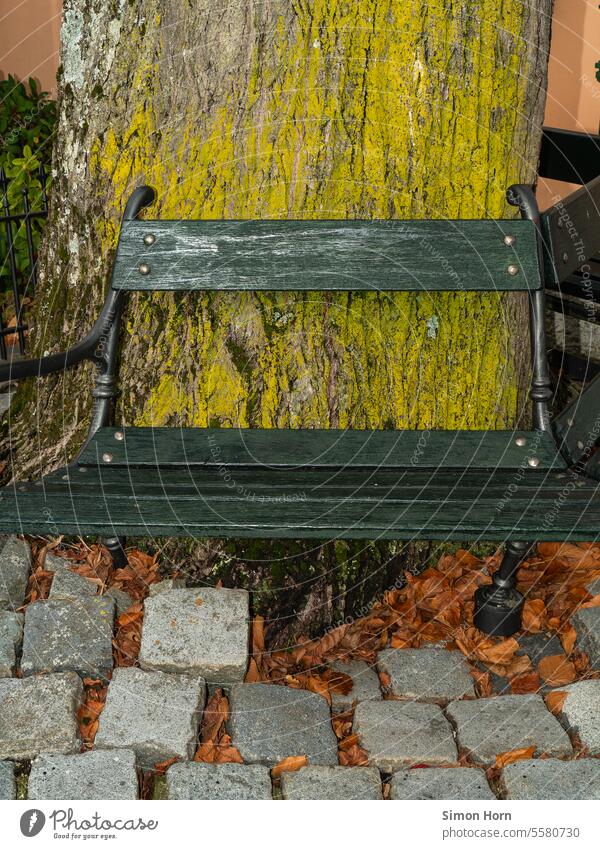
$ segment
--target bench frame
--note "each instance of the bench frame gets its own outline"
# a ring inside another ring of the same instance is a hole
[[[92,391],[93,407],[87,436],[78,458],[99,429],[112,424],[114,401],[117,395],[118,353],[119,338],[126,290],[111,286],[97,321],[83,340],[65,352],[30,360],[16,361],[0,368],[0,380],[18,380],[32,376],[39,377],[67,369],[85,360],[93,361],[97,373]],[[523,597],[516,591],[516,571],[534,543],[512,541],[507,543],[500,567],[493,576],[493,584],[476,590],[474,624],[487,634],[510,635],[520,628]],[[556,232],[561,225],[565,203],[580,221],[589,207],[590,197],[597,210],[600,203],[600,183],[596,180],[561,205],[561,210],[553,209],[542,219],[533,190],[527,185],[513,185],[507,192],[508,203],[518,207],[522,218],[533,222],[536,234],[537,258],[541,276],[559,283],[567,275],[560,271],[552,247],[564,235]],[[553,433],[549,410],[552,389],[546,349],[545,325],[545,291],[543,286],[528,292],[532,368],[530,392],[534,430]],[[134,190],[126,205],[123,216],[123,222],[135,220],[141,211],[155,201],[155,191],[146,185]],[[574,420],[568,417],[559,421],[557,444],[566,460],[572,462],[568,432]],[[117,566],[126,562],[123,538],[112,537],[104,540]],[[597,406],[600,399],[600,381],[587,405]],[[151,233],[143,238],[148,247],[155,241]],[[513,237],[506,235],[503,241],[510,247]],[[591,238],[591,229],[585,221],[587,238]],[[140,264],[140,274],[148,273]],[[587,193],[587,200],[581,196],[582,192]],[[570,256],[568,264],[569,269],[573,261]]]

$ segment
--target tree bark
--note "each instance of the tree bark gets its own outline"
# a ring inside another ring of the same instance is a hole
[[[163,218],[457,218],[513,216],[504,199],[508,184],[535,180],[544,101],[552,0],[277,0],[226,5],[178,0],[65,0],[60,75],[60,115],[54,154],[52,201],[43,252],[34,339],[36,352],[59,350],[74,343],[90,327],[106,292],[122,209],[133,187],[145,181],[156,188],[159,200],[148,215]],[[523,414],[528,346],[523,298],[458,292],[428,295],[265,294],[159,295],[130,298],[123,344],[118,421],[127,424],[282,427],[498,428],[512,425]],[[58,378],[24,384],[19,390],[10,427],[11,473],[29,478],[70,459],[84,436],[90,405],[91,371],[83,367]]]

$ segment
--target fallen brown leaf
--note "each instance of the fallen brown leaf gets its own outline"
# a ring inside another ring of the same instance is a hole
[[[521,748],[514,750],[505,752],[497,755],[494,766],[496,769],[500,769],[508,765],[516,762],[533,758],[536,748],[534,744],[533,746]]]
[[[282,760],[272,768],[271,775],[274,780],[278,779],[284,772],[295,772],[308,764],[307,758],[304,754],[300,756],[291,756]]]
[[[553,655],[542,658],[538,665],[538,671],[540,675],[546,683],[552,686],[559,686],[571,683],[576,679],[577,673],[574,664],[564,655]]]

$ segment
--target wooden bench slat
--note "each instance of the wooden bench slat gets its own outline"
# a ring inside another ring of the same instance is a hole
[[[112,287],[119,290],[342,291],[483,291],[532,290],[541,288],[534,227],[530,220],[510,220],[328,221],[164,221],[136,220],[123,222],[112,280]],[[505,245],[505,236],[515,236],[513,245]],[[155,240],[150,246],[143,238],[149,236]],[[509,273],[509,266],[516,266],[516,274]]]
[[[5,489],[0,497],[0,532],[12,529],[10,516],[18,515],[22,532],[55,533],[57,527],[62,533],[144,535],[183,536],[317,538],[371,538],[408,539],[418,536],[429,539],[466,540],[562,540],[594,541],[600,534],[600,484],[579,478],[578,498],[560,499],[567,474],[533,471],[525,484],[519,482],[511,471],[498,472],[498,482],[503,474],[506,486],[514,485],[514,489],[501,505],[496,491],[473,498],[471,493],[462,493],[460,484],[434,498],[430,491],[416,498],[369,499],[329,496],[292,500],[282,497],[274,486],[270,499],[250,498],[237,495],[215,496],[198,485],[198,492],[192,497],[181,496],[177,487],[164,486],[162,496],[147,497],[135,489],[135,497],[117,494],[111,491],[110,479],[117,469],[98,469],[97,473],[103,475],[101,491],[70,491],[70,482],[65,480],[63,492],[45,492],[43,487],[28,486],[25,490]]]
[[[428,468],[512,468],[527,467],[528,458],[536,457],[539,468],[565,468],[565,463],[558,454],[550,434],[518,431],[398,431],[329,430],[311,429],[287,430],[192,428],[102,428],[95,436],[77,461],[81,465],[105,464],[104,455],[110,455],[112,465],[177,467],[202,466],[264,466],[268,468],[317,466],[331,468],[364,466],[398,468],[415,467]],[[115,432],[124,435],[121,441],[115,438]],[[517,445],[517,439],[526,440],[524,445]]]

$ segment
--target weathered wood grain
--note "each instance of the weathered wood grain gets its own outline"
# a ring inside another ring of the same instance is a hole
[[[387,492],[387,498],[362,494],[359,475],[356,495],[341,494],[324,486],[314,491],[303,470],[297,474],[297,498],[271,480],[270,494],[232,491],[223,480],[220,491],[204,486],[202,471],[195,472],[195,492],[182,492],[171,471],[162,484],[162,492],[147,492],[144,477],[146,470],[140,470],[126,483],[122,469],[110,467],[96,470],[102,481],[101,491],[96,487],[63,479],[61,492],[56,475],[50,489],[34,484],[3,490],[0,496],[0,532],[12,529],[15,515],[19,515],[22,532],[53,533],[147,535],[186,536],[338,539],[397,539],[488,540],[517,539],[594,541],[600,534],[600,484],[566,473],[533,470],[517,477],[512,469],[494,472],[492,488],[486,488],[483,475],[480,495],[472,497],[473,479],[465,491],[459,475],[438,490],[397,487],[396,493]],[[575,497],[559,499],[567,483],[571,483]],[[423,482],[423,470],[409,471],[405,476]],[[114,491],[111,479],[117,475],[121,479]],[[83,476],[76,468],[66,476]]]
[[[162,221],[126,221],[122,227],[111,286],[121,290],[340,291],[513,291],[537,289],[541,286],[532,222],[517,220],[487,220],[265,221]],[[514,245],[505,245],[504,236],[515,236]],[[144,236],[156,239],[151,245],[145,243]],[[514,275],[507,270],[513,266],[518,270]]]
[[[471,468],[527,468],[529,458],[535,458],[540,469],[565,467],[550,434],[520,431],[429,431],[286,429],[281,430],[230,428],[102,428],[78,458],[79,465],[108,465],[102,460],[105,455],[111,456],[110,465],[159,468],[204,466],[225,467],[244,466],[269,469],[284,467],[341,469],[354,467],[391,468],[451,468],[464,470]],[[115,433],[124,435],[122,440],[115,439]]]

